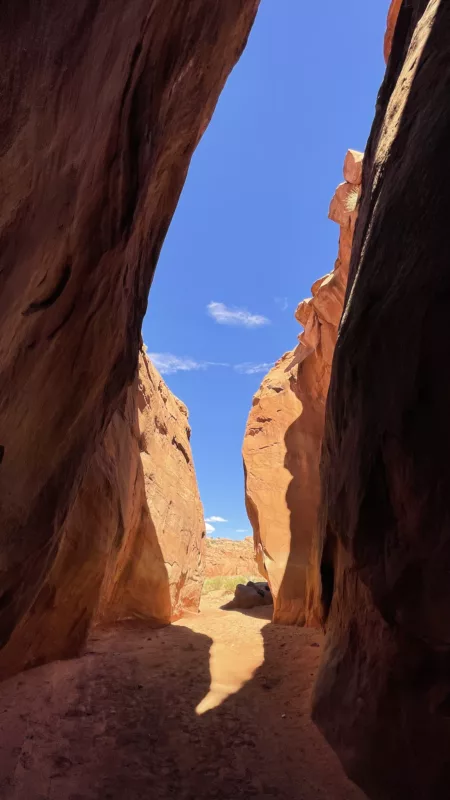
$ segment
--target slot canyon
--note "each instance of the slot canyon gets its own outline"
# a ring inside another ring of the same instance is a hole
[[[204,512],[195,445],[197,414],[176,395],[143,338],[143,324],[156,267],[196,150],[215,113],[219,98],[268,0],[3,0],[0,7],[0,721],[0,800],[94,800],[278,798],[284,800],[444,800],[450,793],[450,664],[448,630],[450,556],[447,415],[450,387],[444,368],[450,348],[446,331],[447,255],[442,236],[447,205],[447,72],[450,68],[450,5],[442,0],[386,0],[385,71],[365,152],[344,145],[342,178],[328,206],[329,225],[339,236],[335,263],[321,264],[309,297],[297,304],[298,342],[277,361],[257,366],[265,376],[253,397],[249,392],[242,448],[242,494],[251,528],[242,539],[214,536]],[[229,363],[191,363],[192,370],[232,369]],[[253,315],[253,326],[270,321]]]

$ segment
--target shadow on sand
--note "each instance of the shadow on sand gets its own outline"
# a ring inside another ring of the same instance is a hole
[[[3,729],[0,763],[0,796],[5,800],[170,800],[257,798],[358,800],[362,796],[346,781],[335,758],[309,720],[310,693],[321,650],[321,640],[316,632],[293,627],[261,625],[252,619],[250,635],[263,638],[264,661],[244,687],[227,698],[221,705],[199,716],[195,710],[210,688],[209,658],[212,639],[179,624],[155,631],[138,625],[125,625],[96,634],[88,654],[77,660],[42,667],[9,680],[0,687]],[[240,617],[223,615],[232,632]],[[267,614],[270,607],[241,612]]]

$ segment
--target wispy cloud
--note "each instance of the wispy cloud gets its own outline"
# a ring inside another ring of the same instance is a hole
[[[247,309],[230,308],[223,303],[211,301],[207,307],[207,312],[218,324],[234,326],[241,326],[249,328],[260,327],[271,323],[269,319],[261,315],[250,313]]]
[[[211,525],[209,523],[205,522],[205,526],[206,534],[210,535],[211,533],[215,532],[215,528]]]
[[[232,368],[237,372],[241,374],[253,375],[259,373],[267,373],[273,365],[273,363],[261,363],[247,362],[240,364],[232,365],[228,363],[208,361],[200,361],[190,357],[177,356],[170,353],[146,353],[161,374],[166,375],[174,374],[179,372],[202,371],[206,370],[211,367],[217,367]]]
[[[274,301],[280,308],[283,312],[287,310],[288,306],[288,298],[286,297],[276,297],[275,296]]]
[[[235,532],[238,533],[248,533],[248,529],[236,529]]]
[[[204,361],[198,361],[190,357],[180,357],[170,353],[148,353],[149,357],[158,370],[164,375],[173,374],[182,371],[193,371],[204,370],[211,366],[217,366],[228,367],[230,364]]]
[[[219,516],[211,516],[207,518],[206,517],[205,522],[210,523],[225,523],[229,521]]]
[[[253,375],[259,373],[267,373],[272,367],[274,363],[257,363],[248,362],[240,364],[234,366],[235,371],[241,374]]]

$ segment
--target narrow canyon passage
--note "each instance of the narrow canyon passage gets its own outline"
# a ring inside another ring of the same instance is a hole
[[[1,685],[0,797],[5,800],[133,800],[153,798],[231,798],[248,797],[305,800],[362,800],[363,795],[347,781],[337,760],[309,719],[310,692],[322,647],[322,636],[313,630],[271,625],[269,607],[244,613],[219,609],[225,598],[216,594],[205,597],[201,613],[156,631],[135,623],[95,632],[83,657],[68,662],[58,662],[21,674]]]

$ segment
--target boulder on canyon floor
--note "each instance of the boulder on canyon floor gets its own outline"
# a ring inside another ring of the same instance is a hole
[[[321,514],[323,610],[327,631],[324,659],[315,692],[314,717],[351,776],[373,800],[426,800],[450,796],[450,377],[448,212],[450,203],[450,162],[448,145],[450,132],[450,3],[437,0],[404,0],[401,6],[386,75],[378,97],[376,114],[365,157],[363,187],[355,235],[345,307],[335,353],[327,406],[322,469],[323,507]]]
[[[333,353],[344,299],[362,170],[362,154],[349,149],[344,162],[344,181],[337,189],[330,206],[329,217],[340,225],[339,254],[332,272],[314,283],[311,297],[298,305],[295,318],[305,327],[296,349],[285,354],[264,379],[254,400],[247,424],[243,447],[247,512],[252,525],[259,568],[269,581],[274,599],[274,622],[295,624],[317,624],[316,605],[318,601],[318,557],[317,538],[320,485],[319,468],[325,410]]]
[[[75,650],[83,639],[91,591],[88,563],[99,570],[105,544],[97,525],[67,535],[76,517],[94,520],[97,508],[96,496],[88,488],[88,474],[94,481],[108,447],[110,471],[116,454],[132,457],[127,443],[128,415],[135,415],[129,389],[137,373],[140,331],[154,269],[195,148],[210,119],[227,77],[243,50],[258,7],[258,0],[80,0],[72,3],[61,0],[5,0],[0,5],[0,90],[3,113],[0,135],[0,493],[0,649],[15,632],[20,639],[25,617],[36,616],[36,603],[52,608],[56,591],[72,616],[54,620],[69,632],[54,637],[53,657]],[[77,582],[86,595],[79,608],[65,588]],[[62,568],[65,536],[70,535],[74,561]],[[53,632],[36,626],[39,635],[51,640]],[[111,424],[118,429],[114,445],[111,440]],[[93,505],[82,512],[83,497]],[[50,578],[57,571],[60,583],[56,586]]]
[[[248,610],[252,608],[272,605],[273,601],[269,585],[269,583],[248,581],[247,584],[237,584],[233,599],[222,607],[227,610],[236,609]]]
[[[247,537],[240,541],[231,540],[224,538],[216,538],[218,539],[207,538],[205,545],[205,577],[230,576],[251,576],[257,574],[258,568],[256,561],[255,554],[254,542],[252,537]]]

